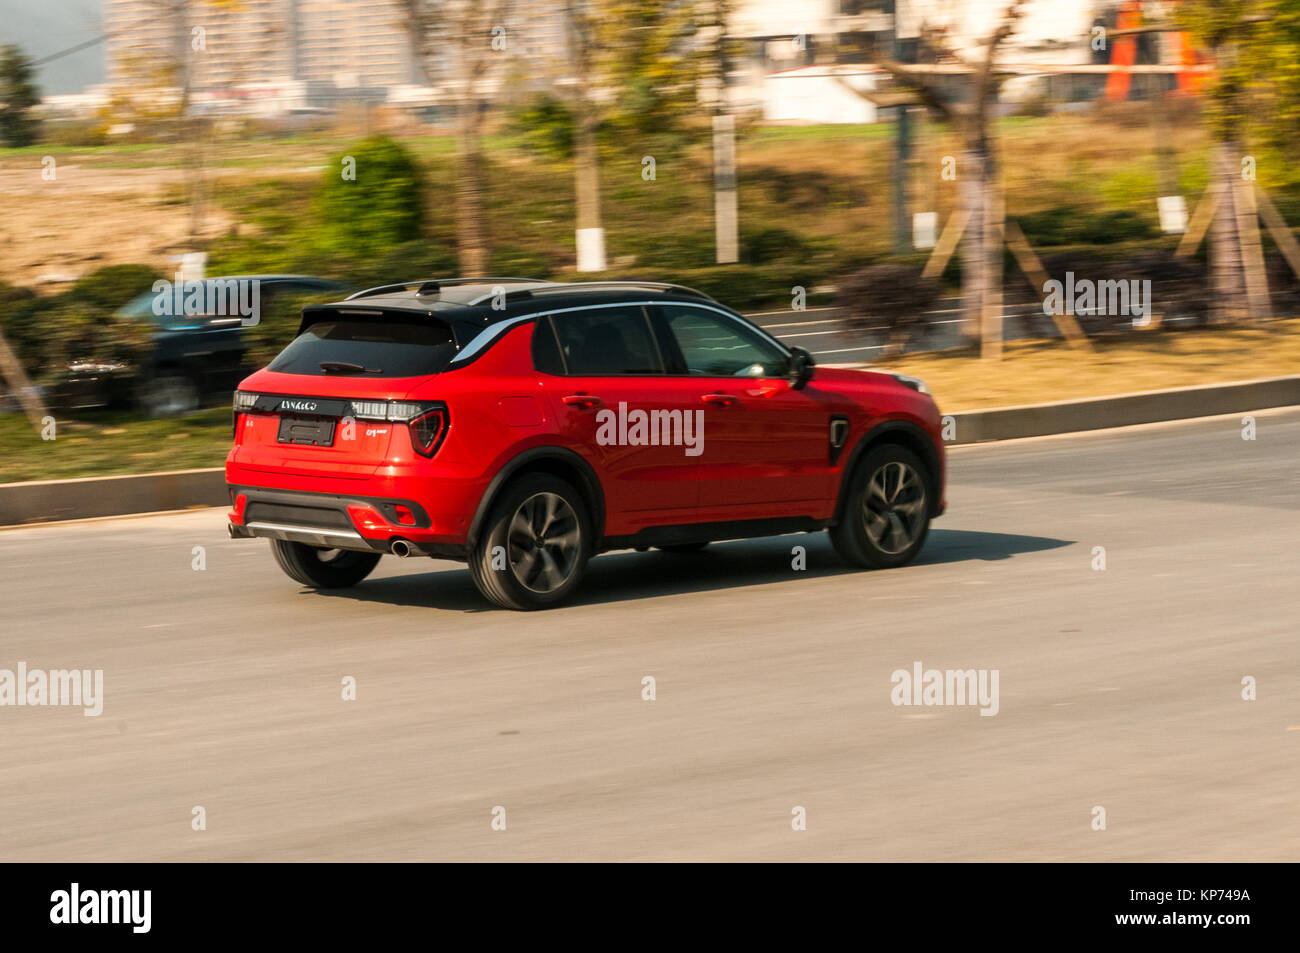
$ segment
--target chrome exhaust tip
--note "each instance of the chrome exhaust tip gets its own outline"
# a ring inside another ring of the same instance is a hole
[[[390,551],[395,555],[401,558],[405,558],[409,556],[414,552],[413,548],[409,542],[400,538],[393,541],[390,546]]]

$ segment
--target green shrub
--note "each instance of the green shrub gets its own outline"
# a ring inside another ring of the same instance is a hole
[[[1099,216],[1091,216],[1084,219],[1074,233],[1073,240],[1079,243],[1105,245],[1118,242],[1158,237],[1160,232],[1157,226],[1148,219],[1131,210],[1111,210]]]
[[[742,227],[740,238],[740,256],[743,263],[753,265],[762,265],[777,261],[785,261],[795,263],[806,263],[812,256],[812,246],[799,235],[782,227]]]
[[[150,266],[129,264],[104,267],[82,277],[60,296],[89,308],[111,313],[141,294],[151,291],[154,282],[165,276]]]
[[[1057,206],[1048,209],[1014,216],[1032,247],[1072,245],[1108,245],[1118,242],[1159,237],[1159,228],[1148,219],[1131,210],[1111,210],[1096,215],[1083,207]]]
[[[554,97],[539,93],[510,115],[507,128],[521,140],[525,148],[539,155],[555,159],[568,159],[573,155],[574,123],[573,116],[565,104]]]
[[[104,267],[80,279],[69,290],[43,299],[23,289],[0,284],[0,326],[31,378],[45,384],[59,381],[69,364],[85,361],[122,364],[129,369],[137,366],[151,348],[150,326],[145,322],[114,319],[113,313],[131,299],[150,290],[160,274],[151,268],[137,264]]]
[[[642,269],[686,269],[706,267],[715,260],[715,236],[713,230],[689,230],[669,228],[664,230],[638,229],[631,234],[610,235],[611,255],[615,260],[623,254],[631,254],[635,259],[635,267]]]
[[[490,253],[490,274],[514,277],[543,277],[553,272],[557,263],[554,256],[541,249],[531,249],[513,246],[498,246],[493,247]]]
[[[424,211],[423,187],[418,167],[412,155],[398,143],[385,137],[373,137],[354,144],[348,151],[331,162],[316,198],[316,239],[323,251],[353,259],[362,259],[379,255],[397,245],[419,238]],[[355,179],[343,178],[348,158],[355,161]]]
[[[206,272],[214,277],[247,274],[307,274],[325,277],[336,277],[344,273],[343,259],[316,250],[306,240],[296,241],[248,237],[227,237],[216,241],[210,248]]]
[[[370,287],[385,284],[453,276],[458,274],[455,250],[451,245],[421,239],[403,243],[374,258],[349,264],[341,273],[344,278],[359,287]]]
[[[740,310],[748,310],[763,307],[790,308],[795,286],[804,288],[808,304],[813,302],[812,288],[826,280],[821,270],[783,263],[761,267],[742,264],[718,265],[703,268],[654,270],[641,268],[609,271],[601,273],[580,273],[568,272],[555,279],[563,281],[636,280],[676,283],[704,292],[725,305]]]
[[[40,370],[40,349],[42,329],[35,314],[41,308],[42,300],[29,290],[0,281],[0,331],[14,350],[29,375],[36,375]]]

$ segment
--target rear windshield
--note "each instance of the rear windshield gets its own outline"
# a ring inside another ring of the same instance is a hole
[[[402,377],[422,376],[442,372],[456,351],[449,325],[426,318],[415,320],[386,317],[378,320],[335,319],[316,322],[286,347],[268,366],[269,370],[287,373],[323,376]]]

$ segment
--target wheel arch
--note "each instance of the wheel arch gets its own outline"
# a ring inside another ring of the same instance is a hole
[[[930,502],[930,513],[932,517],[939,515],[938,507],[942,498],[942,462],[932,440],[922,427],[909,420],[897,419],[883,422],[875,426],[857,441],[843,470],[843,476],[838,492],[834,519],[837,524],[842,520],[847,504],[849,491],[856,476],[857,469],[868,452],[877,447],[890,444],[901,446],[917,455],[925,466]]]
[[[576,452],[567,448],[555,446],[533,447],[513,458],[496,473],[485,490],[474,513],[466,539],[466,552],[472,551],[482,531],[491,507],[502,491],[513,479],[533,473],[546,473],[566,480],[581,494],[591,516],[593,531],[593,548],[597,548],[604,532],[605,514],[605,503],[600,481],[590,464]]]

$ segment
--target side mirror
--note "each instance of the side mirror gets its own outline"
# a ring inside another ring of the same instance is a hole
[[[797,390],[802,389],[814,376],[815,361],[812,354],[804,348],[799,346],[793,346],[791,350],[790,369],[789,378],[791,387]]]

